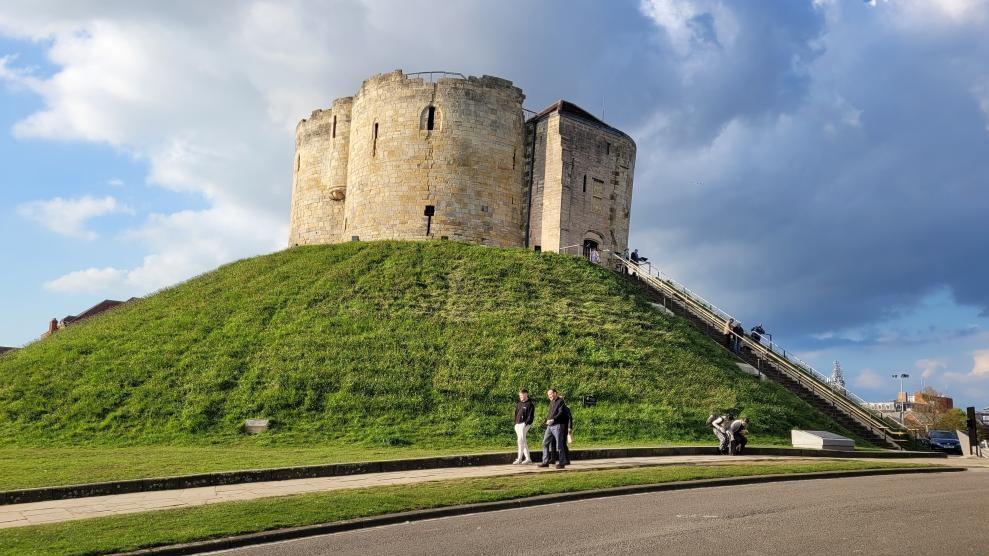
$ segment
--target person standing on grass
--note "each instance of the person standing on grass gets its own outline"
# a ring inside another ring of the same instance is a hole
[[[511,464],[532,464],[529,450],[527,444],[527,433],[533,422],[534,418],[534,404],[529,398],[528,390],[523,388],[519,391],[517,404],[515,409],[514,426],[517,438],[517,446],[518,448],[517,457]]]
[[[550,401],[549,413],[545,422],[547,428],[544,434],[541,467],[548,467],[550,445],[555,442],[559,458],[555,469],[564,469],[569,463],[567,444],[567,435],[569,427],[568,409],[563,399],[559,395],[556,390],[551,388],[547,392],[547,396]]]

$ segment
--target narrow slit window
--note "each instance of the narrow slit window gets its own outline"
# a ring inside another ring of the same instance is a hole
[[[295,170],[298,172],[300,168],[301,159],[301,155],[297,155],[296,164]]]
[[[610,142],[607,142],[606,145],[606,154],[610,156],[611,146]]]
[[[378,136],[379,125],[376,121],[373,125],[372,151],[372,156],[376,156],[376,147]]]
[[[332,126],[331,137],[334,138],[336,137],[337,121],[337,116],[333,116]]]
[[[427,109],[427,121],[426,128],[429,132],[434,129],[435,121],[435,110],[436,110],[434,106],[429,106]]]
[[[586,173],[583,177],[583,192],[586,193],[587,189],[587,177]]]

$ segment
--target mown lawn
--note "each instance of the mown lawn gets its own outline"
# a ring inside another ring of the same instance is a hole
[[[350,445],[327,445],[307,447],[241,445],[191,447],[185,446],[145,446],[116,448],[90,447],[44,448],[0,448],[0,490],[6,490],[192,474],[225,471],[425,457],[431,456],[493,452],[514,452],[514,446],[453,446],[426,448],[417,446],[368,448]],[[662,443],[632,442],[618,447],[656,446]],[[616,447],[605,443],[581,444],[581,448]],[[770,438],[759,445],[771,445],[774,438]],[[539,450],[534,441],[531,449]]]
[[[0,554],[94,554],[138,549],[144,547],[178,543],[286,527],[328,522],[419,509],[510,499],[544,494],[624,486],[711,478],[840,470],[918,467],[900,462],[824,461],[722,465],[650,467],[631,469],[573,472],[549,472],[530,475],[447,481],[338,491],[228,503],[184,509],[100,518],[55,524],[0,530]]]
[[[272,429],[261,443],[285,447],[340,446],[422,448],[512,446],[511,410],[518,387],[529,387],[537,401],[537,419],[545,410],[544,389],[554,385],[571,401],[580,437],[586,442],[613,443],[710,441],[704,421],[710,411],[728,409],[750,416],[754,435],[786,441],[792,427],[843,432],[840,426],[773,382],[762,382],[739,371],[725,351],[682,320],[654,310],[636,287],[612,272],[572,257],[444,242],[361,242],[338,245],[302,247],[235,262],[67,329],[0,358],[0,447],[234,446],[244,440],[240,428],[246,418],[271,418]],[[578,400],[594,394],[599,404],[585,409]]]

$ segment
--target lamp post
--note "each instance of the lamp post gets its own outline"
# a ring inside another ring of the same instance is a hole
[[[900,396],[898,396],[898,402],[900,406],[900,422],[904,424],[904,409],[907,399],[903,386],[903,379],[911,377],[910,375],[905,373],[895,373],[890,376],[895,379],[899,379],[900,387],[899,391],[902,396],[903,402],[899,401]]]

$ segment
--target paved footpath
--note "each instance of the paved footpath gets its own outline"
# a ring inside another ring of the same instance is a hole
[[[488,466],[447,468],[264,482],[260,482],[80,498],[8,505],[0,505],[0,529],[7,528],[167,509],[175,509],[217,503],[249,500],[270,497],[389,485],[411,484],[429,481],[536,473],[559,473],[555,470],[540,468],[535,465],[494,465]],[[783,458],[775,456],[665,456],[661,457],[600,459],[574,462],[568,469],[581,470],[684,464],[729,464],[782,461],[793,462],[820,462],[820,459]],[[912,459],[885,460],[898,463],[914,462],[953,465],[989,466],[989,460],[972,460],[953,458],[948,460]]]

